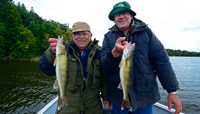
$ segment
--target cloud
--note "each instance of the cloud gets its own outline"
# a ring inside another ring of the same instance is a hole
[[[199,31],[200,33],[200,26],[198,27],[186,28],[180,28],[180,32],[184,32],[189,31],[198,32]]]

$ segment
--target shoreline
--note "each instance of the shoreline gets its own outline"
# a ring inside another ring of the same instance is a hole
[[[5,58],[1,58],[0,61],[39,61],[41,57],[37,57],[29,58],[22,58],[22,57],[11,59],[4,57]]]

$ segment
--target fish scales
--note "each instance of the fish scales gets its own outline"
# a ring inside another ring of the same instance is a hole
[[[118,87],[121,88],[122,88],[123,94],[123,99],[121,107],[122,111],[125,107],[129,108],[131,107],[130,104],[130,103],[128,95],[130,88],[132,84],[131,78],[131,74],[132,60],[135,47],[135,43],[132,44],[130,43],[129,42],[123,51],[123,53],[121,61],[119,67],[120,65],[120,79],[121,81]]]
[[[67,97],[65,93],[66,83],[67,85],[68,73],[68,54],[65,43],[64,44],[64,40],[63,37],[58,36],[58,39],[56,49],[56,58],[54,62],[54,65],[56,65],[56,80],[54,84],[54,88],[59,88],[60,93],[59,96],[58,103],[58,107],[57,107],[59,111],[65,104],[67,106],[68,105],[68,101]]]

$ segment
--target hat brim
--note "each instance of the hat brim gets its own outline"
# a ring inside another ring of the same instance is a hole
[[[82,29],[78,30],[75,30],[70,33],[80,32],[87,31],[91,33],[91,31],[89,30]]]
[[[128,8],[124,7],[118,7],[114,9],[109,13],[109,18],[112,22],[114,18],[114,15],[120,12],[129,12],[134,15],[133,16],[137,15],[136,14],[136,13]]]

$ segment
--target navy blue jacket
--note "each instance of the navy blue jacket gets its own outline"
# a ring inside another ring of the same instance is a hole
[[[132,81],[132,86],[130,90],[131,105],[134,111],[138,108],[146,106],[152,104],[156,102],[160,99],[160,96],[157,83],[156,77],[157,75],[164,89],[168,91],[173,91],[179,89],[179,85],[174,72],[171,65],[167,52],[162,44],[151,30],[145,23],[138,19],[134,18],[132,23],[131,28],[126,39],[129,42],[135,43],[136,47],[135,46],[135,51],[133,57],[133,64],[131,77]],[[102,68],[108,72],[107,77],[108,75],[108,85],[107,90],[108,100],[116,105],[116,106],[121,107],[123,96],[122,90],[117,88],[120,82],[119,73],[119,62],[121,61],[122,53],[119,57],[115,58],[112,56],[111,51],[114,48],[116,40],[120,37],[124,37],[124,33],[121,31],[114,25],[104,36],[102,48],[100,55],[100,61]]]

